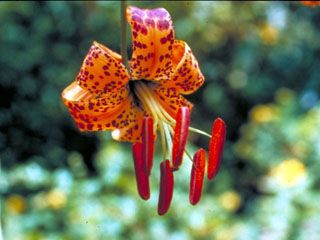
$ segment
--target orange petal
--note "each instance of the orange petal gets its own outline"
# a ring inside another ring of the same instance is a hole
[[[179,108],[185,106],[189,108],[191,113],[192,107],[193,109],[193,104],[186,100],[182,95],[171,89],[162,87],[158,85],[157,87],[156,85],[152,86],[150,84],[150,88],[154,95],[157,100],[167,112],[169,115],[175,119]]]
[[[134,118],[129,126],[125,128],[120,129],[116,129],[112,131],[112,136],[114,140],[118,141],[137,142],[141,142],[141,135],[143,120],[144,116],[151,116],[151,114],[145,110],[144,110],[138,106],[134,103],[133,102],[133,106],[131,108],[131,112],[134,116]]]
[[[122,88],[127,84],[129,78],[128,73],[122,62],[121,56],[114,52],[109,49],[101,44],[94,42],[84,60],[81,68],[79,73],[76,78],[77,82],[82,88],[87,90],[93,94],[100,95],[108,93],[114,93],[118,91]]]
[[[130,74],[132,79],[148,79],[152,80],[169,79],[172,72],[172,59],[171,61],[172,46],[174,39],[174,30],[170,15],[164,8],[158,8],[153,10],[147,9],[140,9],[133,6],[129,6],[126,13],[128,22],[131,26],[132,32],[133,50],[132,59],[130,63]]]
[[[172,58],[173,62],[173,66],[174,72],[171,79],[161,80],[160,84],[165,87],[174,89],[178,92],[184,94],[190,94],[197,90],[204,82],[204,77],[201,72],[198,63],[189,46],[183,41],[175,40],[173,46]]]
[[[87,91],[82,89],[75,81],[62,92],[62,98],[64,103],[69,109],[76,123],[81,131],[91,131],[110,130],[118,128],[125,128],[131,125],[136,120],[136,116],[134,115],[132,110],[134,106],[133,99],[131,95],[128,96],[128,86],[121,89],[116,93],[111,94],[100,97],[96,97]]]
[[[301,1],[299,2],[305,5],[312,6],[310,7],[315,7],[320,5],[320,1]]]

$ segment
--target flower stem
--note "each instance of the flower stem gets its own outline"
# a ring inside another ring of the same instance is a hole
[[[128,71],[129,69],[129,67],[127,53],[127,32],[126,17],[126,13],[127,1],[121,1],[121,49],[122,61]]]

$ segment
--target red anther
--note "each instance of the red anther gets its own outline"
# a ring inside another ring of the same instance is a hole
[[[226,126],[223,120],[219,118],[217,118],[214,122],[212,132],[212,136],[210,142],[209,150],[208,167],[208,178],[209,180],[213,179],[216,175],[218,173],[223,153],[226,131]]]
[[[205,150],[201,148],[194,154],[193,159],[193,165],[191,171],[191,178],[190,185],[189,200],[192,205],[194,205],[198,203],[201,197],[203,185],[203,181],[205,172],[206,154]]]
[[[150,176],[153,163],[154,143],[153,121],[154,120],[150,117],[144,117],[143,120],[141,136],[142,138],[142,161],[143,171],[149,176]]]
[[[190,111],[188,107],[181,107],[178,111],[176,120],[176,124],[174,134],[173,141],[172,156],[172,160],[173,168],[177,169],[181,164],[182,163],[183,155],[188,135],[188,131],[190,120]]]
[[[160,215],[164,215],[168,210],[169,209],[173,194],[174,178],[172,170],[170,166],[170,164],[169,160],[165,160],[165,162],[161,162],[160,167],[161,174],[160,177],[160,188],[158,206],[158,214]]]
[[[143,166],[142,161],[142,144],[139,142],[137,142],[132,145],[132,148],[133,156],[135,171],[136,179],[138,192],[141,198],[145,200],[148,200],[150,197],[149,176],[143,171],[142,166]]]

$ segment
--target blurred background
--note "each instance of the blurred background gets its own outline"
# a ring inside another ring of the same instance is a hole
[[[320,240],[320,133],[320,107],[319,102],[320,80],[320,7],[311,8],[296,2],[181,2],[157,1],[127,2],[141,8],[165,7],[171,15],[174,23],[176,38],[187,42],[198,60],[206,81],[202,88],[186,98],[195,104],[190,125],[211,133],[213,120],[220,116],[227,124],[227,136],[223,160],[220,172],[212,182],[205,179],[202,199],[195,207],[189,204],[189,187],[191,162],[186,158],[180,171],[175,173],[175,188],[170,210],[165,216],[159,217],[157,211],[161,149],[157,142],[155,161],[151,181],[151,198],[147,201],[141,200],[137,192],[130,144],[116,142],[111,139],[110,132],[83,133],[78,130],[60,96],[62,90],[73,81],[91,44],[95,40],[120,53],[120,2],[0,2],[0,73],[0,148],[1,168],[0,183],[1,205],[1,222],[4,239],[12,240],[99,239],[168,239],[173,240],[204,239],[229,240],[305,240]],[[200,147],[208,147],[209,138],[190,133],[188,147],[193,154]],[[128,51],[131,55],[131,41],[129,36]]]

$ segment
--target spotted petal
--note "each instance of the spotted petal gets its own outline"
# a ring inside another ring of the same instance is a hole
[[[193,109],[193,104],[186,100],[182,95],[178,93],[173,89],[166,88],[155,84],[155,85],[151,86],[150,84],[150,88],[154,95],[154,96],[161,105],[171,117],[175,119],[179,108],[184,106],[189,108],[191,113],[192,107]]]
[[[162,86],[173,89],[177,92],[184,94],[190,94],[197,90],[204,82],[204,77],[201,72],[198,63],[189,46],[183,41],[175,40],[173,46],[172,58],[173,62],[173,67],[174,73],[170,79],[166,79],[159,81]]]
[[[131,125],[135,121],[136,117],[132,112],[133,106],[133,99],[131,95],[128,95],[128,87],[121,88],[118,92],[101,97],[97,97],[86,90],[82,89],[75,81],[62,92],[62,98],[64,103],[69,109],[77,125],[81,131],[89,131],[112,130],[118,128],[125,128]]]
[[[127,84],[129,78],[128,73],[126,69],[122,63],[122,59],[120,55],[112,51],[106,47],[101,44],[94,42],[84,60],[81,68],[79,73],[76,78],[77,82],[82,88],[87,90],[93,94],[100,95],[108,93],[114,93],[118,91],[122,88]]]
[[[134,118],[132,119],[130,125],[125,128],[118,128],[112,131],[112,135],[113,139],[118,141],[137,142],[141,142],[141,135],[143,120],[144,116],[151,116],[151,114],[150,113],[143,109],[134,102],[133,101],[131,108],[131,113],[129,114],[132,114]]]
[[[133,50],[132,59],[130,63],[130,74],[132,79],[145,79],[152,80],[169,79],[172,72],[172,62],[171,57],[172,49],[172,45],[174,41],[174,31],[171,18],[168,12],[162,8],[152,10],[148,9],[140,9],[133,6],[129,6],[126,13],[128,22],[131,26],[132,32]]]

